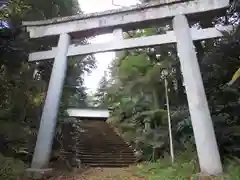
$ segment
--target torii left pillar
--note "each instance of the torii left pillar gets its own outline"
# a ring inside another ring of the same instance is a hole
[[[42,115],[36,144],[32,162],[31,166],[31,170],[39,172],[47,168],[51,152],[53,141],[57,119],[60,101],[62,93],[65,78],[67,69],[67,55],[68,49],[70,42],[70,34],[60,34],[59,39],[58,45],[56,51],[56,57],[55,57],[48,89],[48,90]]]

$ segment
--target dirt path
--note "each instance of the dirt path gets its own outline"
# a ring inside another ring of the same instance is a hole
[[[129,168],[93,168],[87,170],[80,175],[75,177],[76,179],[77,180],[146,180],[146,178],[135,175],[134,174]]]

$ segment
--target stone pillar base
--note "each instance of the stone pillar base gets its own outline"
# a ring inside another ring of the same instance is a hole
[[[214,176],[201,173],[197,174],[197,180],[216,180],[217,178],[224,177],[221,175]]]
[[[27,178],[36,179],[36,180],[38,179],[42,179],[47,177],[51,177],[52,175],[53,169],[40,169],[28,168],[27,170],[26,168],[25,174]]]

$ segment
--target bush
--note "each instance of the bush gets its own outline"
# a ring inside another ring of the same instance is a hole
[[[192,179],[190,180],[196,180],[196,174],[200,172],[199,171],[198,162],[196,156],[191,152],[186,151],[185,153],[179,153],[177,157],[176,158],[175,162],[172,166],[169,160],[170,158],[166,156],[165,158],[161,159],[154,163],[150,162],[148,162],[137,165],[137,168],[133,171],[135,171],[137,175],[143,176],[147,178],[147,180],[186,180],[190,178]],[[230,160],[224,161],[224,171],[225,171],[224,175],[218,178],[212,179],[215,180],[240,180],[240,160],[236,159],[238,160]]]
[[[23,174],[25,167],[24,163],[22,161],[13,159],[14,158],[8,157],[4,157],[1,153],[0,156],[0,179],[3,180],[16,180]]]
[[[226,179],[227,180],[240,180],[240,162],[238,158],[236,161],[232,160],[227,160],[229,161],[225,162],[225,171],[227,175],[224,178],[224,180]]]
[[[142,176],[146,176],[148,180],[165,180],[169,179],[174,180],[185,180],[192,176],[192,179],[196,173],[197,175],[198,169],[197,160],[195,155],[193,154],[195,153],[187,153],[187,151],[184,153],[178,153],[178,155],[176,158],[175,162],[172,166],[170,162],[170,157],[166,156],[164,158],[160,159],[155,163],[152,163],[148,162],[137,166],[137,174],[141,175]]]

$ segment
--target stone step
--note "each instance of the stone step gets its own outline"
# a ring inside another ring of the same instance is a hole
[[[84,162],[119,162],[130,163],[138,161],[135,159],[129,159],[113,158],[86,158],[80,157],[79,159]]]
[[[129,154],[123,155],[119,155],[113,154],[109,155],[103,154],[105,155],[99,154],[77,154],[76,156],[83,158],[95,158],[99,159],[106,158],[111,158],[116,159],[114,158],[127,159],[136,159],[136,157],[131,154],[127,155]]]
[[[77,140],[75,140],[75,143],[82,144],[90,144],[94,143],[95,145],[95,143],[100,144],[100,142],[102,142],[105,144],[114,145],[121,145],[125,144],[127,145],[124,141],[117,139],[110,140],[106,138],[99,138],[97,139],[99,140],[95,140],[92,138],[82,137],[81,139]],[[105,140],[103,141],[102,139],[103,139]]]
[[[117,158],[111,157],[87,157],[79,156],[75,156],[73,157],[72,155],[71,159],[75,158],[79,159],[84,162],[120,162],[131,163],[139,161],[135,158],[123,158],[115,157]],[[64,158],[70,159],[70,157],[66,157]]]
[[[126,167],[130,165],[130,164],[134,164],[137,160],[132,149],[129,146],[119,135],[117,135],[113,128],[109,126],[106,122],[100,121],[83,121],[79,124],[78,128],[74,128],[75,132],[70,135],[74,137],[70,146],[66,146],[66,150],[70,153],[64,153],[64,156],[69,159],[77,158],[81,160],[83,164],[88,165],[92,167]],[[68,144],[68,141],[65,142]]]
[[[91,138],[85,138],[83,136],[81,140],[72,141],[78,144],[90,144],[94,143],[95,145],[95,143],[100,144],[101,142],[105,144],[114,145],[121,145],[125,144],[125,142],[121,140],[116,139],[114,140],[109,140],[106,138],[102,138],[98,138],[98,140],[95,140]],[[103,139],[105,140],[103,141],[102,139]]]
[[[134,156],[134,152],[130,151],[132,152],[121,152],[111,151],[113,152],[105,151],[99,151],[101,152],[95,151],[75,151],[77,152],[72,151],[68,151],[68,152],[61,153],[64,155],[69,155],[74,153],[77,154],[75,153],[79,154],[92,155],[96,155],[94,154],[99,155],[99,154],[104,155],[111,155],[124,156],[129,155]]]
[[[134,152],[121,152],[111,151],[113,152],[105,151],[75,151],[77,152],[71,151],[67,151],[69,152],[62,153],[60,154],[67,155],[75,154],[86,155],[96,155],[109,156],[113,155],[120,156],[132,156],[136,157],[135,156]]]
[[[112,133],[109,132],[109,133],[105,135],[97,133],[93,133],[89,134],[91,132],[87,132],[87,133],[82,134],[84,133],[77,133],[74,135],[78,135],[79,138],[75,138],[77,139],[81,139],[81,137],[95,137],[93,136],[98,135],[100,137],[106,137],[108,139],[121,139],[122,140],[120,136],[114,135],[110,136],[108,135]]]
[[[102,157],[98,156],[93,156],[89,157],[91,156],[88,157],[80,155],[78,155],[74,157],[81,159],[82,160],[88,160],[103,161],[113,161],[117,160],[126,161],[135,161],[138,159],[134,157],[118,157],[114,156],[110,157],[112,156],[107,157],[103,156]]]
[[[83,159],[85,160],[81,160],[81,163],[88,164],[92,163],[101,164],[133,164],[137,162],[135,161],[131,161],[127,160],[129,161],[119,160],[95,160],[91,159],[93,160],[89,159],[90,160]]]
[[[121,147],[107,146],[107,145],[104,147],[100,147],[98,148],[90,146],[84,146],[86,147],[80,146],[73,147],[70,149],[75,148],[73,149],[84,150],[94,150],[99,151],[103,150],[104,151],[108,150],[112,151],[110,150],[126,151],[132,152],[132,150],[128,147]]]
[[[95,143],[91,144],[76,144],[73,146],[67,146],[70,147],[74,147],[74,146],[78,148],[89,148],[104,149],[114,148],[117,149],[132,149],[128,146],[123,144],[124,145],[114,145],[102,143],[100,144],[101,143],[96,144],[98,143],[93,144]]]
[[[90,147],[94,147],[101,148],[101,149],[105,147],[118,148],[127,148],[132,149],[126,144],[114,144],[104,143],[106,142],[100,143],[101,142],[97,143],[90,143],[92,144],[88,143],[83,144],[85,143],[76,143],[74,146],[70,145],[66,147],[75,147],[73,146],[81,148],[84,147],[88,147],[86,148]]]
[[[75,148],[82,149],[90,149],[103,150],[112,149],[123,150],[127,150],[132,151],[132,149],[130,147],[126,146],[122,145],[124,146],[114,146],[105,144],[103,145],[96,146],[91,144],[92,145],[87,144],[89,145],[85,144],[87,145],[82,145],[68,146],[69,149]]]
[[[131,160],[135,160],[138,159],[132,156],[127,156],[129,157],[125,156],[104,156],[98,155],[100,156],[95,155],[93,156],[79,155],[74,156],[80,159],[88,159],[95,160],[93,159],[100,160],[107,160],[105,161],[110,160],[129,160],[133,161]]]
[[[109,168],[117,167],[115,168],[120,167],[129,167],[129,166],[134,164],[135,163],[128,164],[130,163],[82,163],[86,165],[86,166],[93,167],[111,167]]]
[[[91,154],[92,153],[96,154],[105,153],[109,153],[114,154],[112,153],[119,154],[135,154],[131,151],[123,151],[109,150],[94,150],[88,149],[90,150],[79,150],[76,152],[80,153]]]

